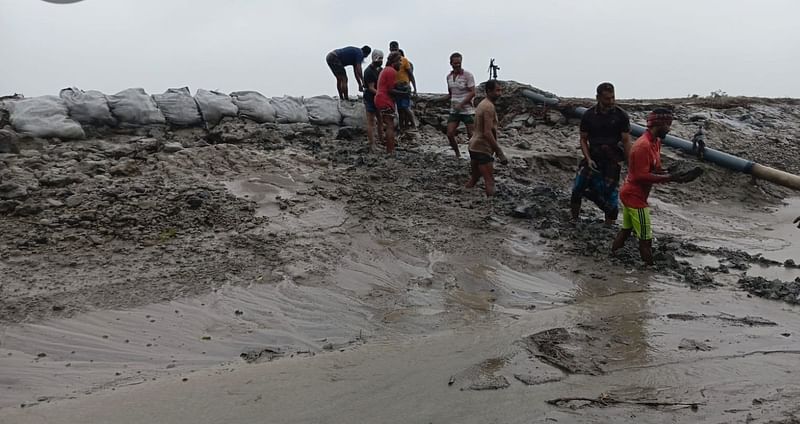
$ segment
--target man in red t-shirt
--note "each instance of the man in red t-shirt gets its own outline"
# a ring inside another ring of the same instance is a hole
[[[381,117],[384,126],[386,150],[388,154],[393,154],[395,149],[395,130],[394,126],[395,106],[395,101],[393,96],[397,95],[395,88],[396,79],[402,56],[397,52],[391,52],[387,58],[387,62],[385,67],[380,73],[377,86],[377,93],[374,100],[375,105]]]
[[[628,158],[628,173],[620,193],[620,198],[622,205],[623,221],[622,226],[612,245],[612,254],[622,247],[633,231],[639,242],[639,250],[643,261],[647,264],[653,264],[652,251],[652,228],[650,218],[650,212],[647,202],[648,197],[653,184],[672,182],[688,182],[691,177],[670,175],[662,169],[660,156],[661,140],[669,133],[673,117],[672,112],[667,109],[656,109],[647,116],[647,129],[644,134],[635,141]]]

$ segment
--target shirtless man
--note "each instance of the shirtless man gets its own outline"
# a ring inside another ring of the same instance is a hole
[[[497,142],[497,128],[498,122],[495,104],[502,94],[502,88],[497,80],[490,80],[485,83],[486,98],[481,101],[475,111],[476,126],[475,131],[470,140],[469,147],[471,174],[470,178],[466,184],[466,188],[473,188],[482,176],[484,179],[486,196],[493,196],[495,192],[493,169],[494,155],[496,154],[501,164],[507,164],[508,160]]]

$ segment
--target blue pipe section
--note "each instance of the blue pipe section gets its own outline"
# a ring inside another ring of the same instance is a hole
[[[554,106],[558,104],[560,100],[558,98],[548,97],[540,94],[528,89],[523,89],[522,94],[535,102],[543,104],[547,106]]]

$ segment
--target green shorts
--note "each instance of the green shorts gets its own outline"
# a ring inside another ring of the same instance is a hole
[[[622,225],[623,230],[632,230],[634,235],[640,240],[652,240],[653,236],[650,215],[650,209],[646,207],[640,209],[627,207],[622,204],[622,214],[623,218]]]
[[[462,122],[466,125],[473,125],[475,116],[474,114],[450,113],[447,120],[448,124],[454,122],[459,123],[457,122]]]

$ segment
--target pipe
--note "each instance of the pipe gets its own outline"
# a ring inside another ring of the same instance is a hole
[[[554,106],[558,104],[560,100],[558,98],[548,97],[540,94],[528,89],[522,90],[522,94],[535,102],[543,104],[547,106]]]
[[[708,161],[732,170],[752,175],[753,177],[765,180],[795,190],[800,190],[800,176],[756,163],[752,161],[737,157],[721,151],[709,148],[704,148],[704,160]],[[668,134],[662,142],[668,146],[682,150],[690,154],[694,153],[690,141]],[[550,106],[554,106],[559,103],[559,99],[545,96],[526,89],[521,93],[532,101]],[[635,124],[631,124],[631,133],[638,137],[644,133],[645,127]],[[573,110],[580,118],[588,109],[584,107],[578,107]]]

